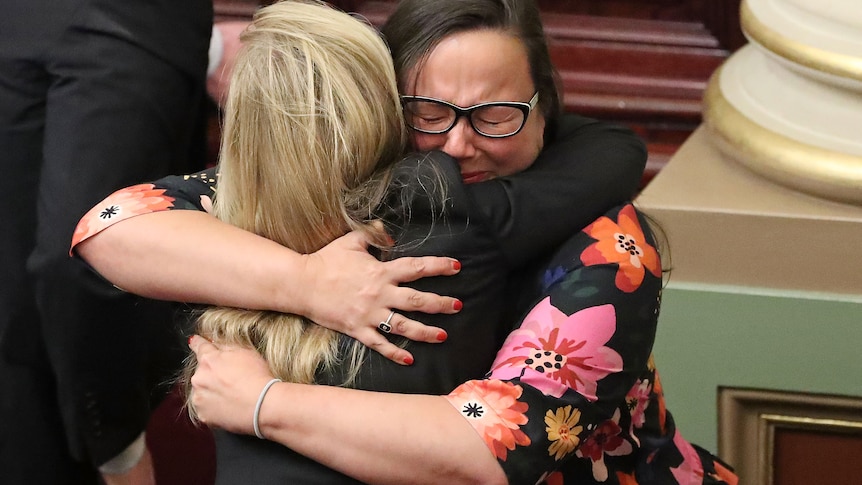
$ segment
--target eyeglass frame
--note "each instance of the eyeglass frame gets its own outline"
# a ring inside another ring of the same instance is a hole
[[[475,133],[488,138],[505,138],[517,135],[523,129],[527,122],[528,117],[538,104],[539,97],[539,93],[537,90],[528,102],[506,101],[500,101],[480,103],[469,107],[462,107],[440,99],[422,96],[404,95],[400,96],[402,107],[407,103],[413,101],[423,101],[441,104],[450,108],[456,113],[450,126],[443,130],[427,130],[415,127],[408,123],[408,127],[418,132],[433,135],[447,133],[453,129],[461,117],[465,117]],[[524,116],[520,126],[517,130],[512,133],[503,135],[495,135],[483,133],[477,129],[473,123],[472,117],[472,113],[479,109],[488,106],[497,106],[518,108]]]

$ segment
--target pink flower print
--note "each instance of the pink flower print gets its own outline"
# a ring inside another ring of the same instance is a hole
[[[700,485],[703,483],[704,471],[701,461],[695,449],[682,437],[678,430],[674,435],[673,442],[684,458],[679,467],[670,469],[671,473],[680,485]]]
[[[619,372],[622,368],[622,358],[617,352],[605,345],[616,330],[616,317],[614,307],[608,304],[584,309],[568,317],[550,303],[550,298],[545,298],[526,317],[521,327],[510,334],[499,353],[492,367],[491,377],[503,380],[517,378],[551,396],[561,397],[567,389],[574,389],[590,401],[597,400],[596,392],[597,382],[613,372]]]
[[[173,206],[174,198],[164,195],[165,189],[156,189],[153,184],[140,184],[116,191],[90,210],[79,222],[73,236],[72,247],[112,225],[118,222],[138,215],[166,210]]]
[[[477,380],[465,383],[459,386],[451,393],[446,398],[474,428],[494,455],[501,460],[506,461],[508,451],[514,450],[516,445],[527,446],[531,444],[530,438],[519,427],[529,421],[525,414],[528,409],[527,403],[518,401],[523,391],[522,387],[497,380]]]
[[[204,195],[200,195],[200,203],[205,212],[212,214],[213,210],[213,202],[210,196]]]
[[[633,428],[641,428],[645,422],[645,411],[649,403],[650,395],[652,386],[649,380],[638,380],[626,396],[626,402],[631,418],[632,430],[631,435],[634,436]]]
[[[620,436],[622,430],[618,424],[621,410],[617,409],[611,420],[605,421],[596,428],[582,444],[576,453],[577,457],[588,458],[592,461],[592,470],[594,479],[600,482],[606,481],[608,477],[608,471],[604,461],[604,455],[619,456],[630,454],[633,449],[631,443]]]

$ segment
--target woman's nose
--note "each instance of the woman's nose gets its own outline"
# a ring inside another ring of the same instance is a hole
[[[459,160],[471,157],[475,154],[476,149],[473,143],[476,135],[467,118],[463,117],[458,120],[453,128],[445,134],[446,138],[442,147],[442,151]]]

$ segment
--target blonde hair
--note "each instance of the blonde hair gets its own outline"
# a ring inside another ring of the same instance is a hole
[[[379,34],[368,24],[319,2],[282,1],[260,9],[241,39],[243,47],[236,60],[226,101],[219,169],[220,174],[214,212],[219,219],[272,240],[300,253],[312,253],[350,230],[364,230],[383,246],[383,235],[368,224],[385,195],[392,165],[404,154],[407,137],[390,53]],[[338,334],[297,315],[219,307],[206,309],[197,320],[197,333],[216,342],[250,346],[261,352],[275,376],[290,382],[313,383],[316,374],[339,363]],[[354,379],[365,348],[355,340],[346,354],[350,360],[345,385]],[[197,362],[191,361],[185,371],[186,388]]]

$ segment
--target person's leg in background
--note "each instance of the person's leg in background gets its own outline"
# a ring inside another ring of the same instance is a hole
[[[146,426],[155,383],[170,376],[170,367],[178,363],[179,343],[170,321],[171,311],[167,305],[144,303],[109,286],[67,254],[72,232],[81,215],[114,189],[190,168],[191,145],[203,99],[203,82],[128,41],[73,25],[61,36],[37,38],[38,30],[13,38],[15,28],[0,35],[0,185],[4,225],[0,253],[4,282],[0,297],[0,376],[5,387],[0,402],[0,465],[5,483],[96,483],[95,467],[126,447]],[[118,341],[137,344],[132,352],[117,345]]]
[[[0,396],[0,468],[7,483],[96,483],[96,470],[72,459],[68,452],[56,398],[55,384],[42,340],[32,283],[26,272],[26,262],[35,245],[36,223],[36,204],[41,165],[45,119],[45,99],[51,80],[39,61],[45,40],[56,34],[58,15],[48,16],[40,27],[33,29],[13,3],[7,6],[13,11],[4,13],[0,33],[0,162],[3,175],[0,180],[0,207],[3,212],[4,228],[0,233],[0,266],[3,282],[0,286],[0,380],[4,388]],[[20,439],[23,434],[33,439]]]

